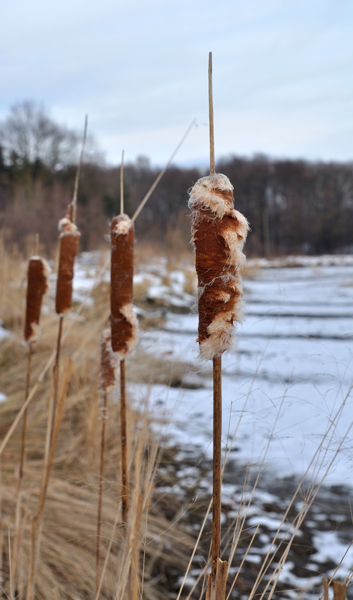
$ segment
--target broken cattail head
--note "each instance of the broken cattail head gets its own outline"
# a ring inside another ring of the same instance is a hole
[[[117,355],[112,351],[111,340],[111,333],[110,329],[106,329],[102,332],[101,339],[101,360],[99,382],[99,389],[102,394],[109,394],[115,386],[116,380],[116,374],[118,366]]]
[[[111,339],[113,352],[116,352],[121,360],[125,358],[134,348],[137,342],[138,328],[138,323],[137,318],[133,310],[132,300],[133,294],[133,264],[134,242],[134,225],[131,219],[127,215],[123,214],[113,218],[111,225]]]
[[[77,253],[80,234],[75,224],[67,217],[59,221],[60,243],[60,253],[56,295],[56,314],[63,315],[70,311],[72,300],[72,284],[74,273],[74,263]]]
[[[231,349],[234,343],[234,321],[242,322],[242,289],[241,270],[245,262],[245,257],[242,251],[249,228],[248,222],[243,215],[234,209],[233,200],[233,187],[226,175],[217,174],[199,179],[190,192],[189,206],[192,210],[192,238],[195,248],[195,258],[198,281],[198,306],[199,318],[198,339],[201,358],[212,359]]]
[[[39,324],[42,302],[43,296],[50,288],[48,280],[50,268],[47,262],[42,258],[38,256],[34,256],[30,258],[28,268],[28,282],[27,287],[26,310],[24,338],[29,345],[38,339],[40,333]]]

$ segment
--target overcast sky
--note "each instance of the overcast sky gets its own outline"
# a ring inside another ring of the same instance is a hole
[[[55,2],[40,0],[14,0],[1,4],[0,118],[4,118],[12,104],[24,100],[34,100],[44,103],[56,120],[76,129],[82,129],[85,113],[89,114],[89,127],[109,162],[118,163],[124,147],[126,160],[133,160],[139,155],[148,155],[155,164],[164,163],[195,116],[198,121],[178,155],[176,163],[195,164],[208,161],[208,128],[207,67],[209,50],[213,52],[215,131],[216,158],[231,154],[250,156],[260,152],[271,156],[331,160],[353,160],[353,0],[221,0],[210,2],[206,0],[62,0]]]

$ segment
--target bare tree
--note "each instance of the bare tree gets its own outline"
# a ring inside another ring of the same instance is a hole
[[[80,138],[76,133],[63,126],[59,125],[52,120],[43,106],[33,101],[25,101],[13,105],[8,116],[3,123],[0,123],[0,144],[2,148],[4,159],[8,164],[15,163],[19,166],[24,166],[38,162],[52,169],[59,169],[77,160],[77,146]]]

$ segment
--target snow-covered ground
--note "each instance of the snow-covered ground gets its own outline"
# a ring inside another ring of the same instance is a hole
[[[236,456],[242,460],[259,463],[267,452],[265,461],[281,475],[304,473],[326,432],[328,436],[315,468],[322,459],[321,474],[325,472],[336,452],[338,453],[327,477],[327,482],[353,485],[352,436],[349,430],[353,419],[353,408],[350,390],[353,380],[353,265],[320,266],[316,261],[312,266],[299,268],[262,268],[255,280],[245,280],[246,320],[237,333],[237,347],[233,355],[223,356],[223,436],[225,449],[230,442],[237,448]],[[168,313],[164,329],[142,332],[141,343],[144,350],[165,358],[186,361],[193,365],[197,364],[204,381],[204,389],[181,389],[158,385],[148,387],[134,386],[133,393],[144,397],[148,392],[155,416],[169,416],[166,428],[173,442],[198,446],[211,452],[212,418],[212,381],[209,376],[211,363],[198,363],[196,337],[198,319],[196,315]],[[344,401],[339,423],[332,426],[332,420]]]
[[[266,462],[282,476],[305,472],[326,432],[328,436],[324,443],[325,457],[322,451],[315,463],[316,468],[322,459],[321,471],[323,475],[337,452],[326,479],[330,483],[353,485],[352,436],[348,430],[353,420],[353,409],[350,388],[353,382],[353,255],[315,257],[290,257],[270,261],[266,259],[249,261],[248,265],[255,273],[255,279],[245,279],[244,287],[246,307],[244,324],[237,328],[237,345],[233,354],[223,356],[223,436],[225,449],[232,443],[240,460],[258,463],[266,456]],[[198,389],[182,389],[159,385],[131,386],[134,397],[143,401],[149,395],[153,414],[168,420],[162,432],[168,434],[172,443],[197,446],[212,453],[212,381],[210,377],[211,363],[199,362],[196,340],[198,319],[196,314],[179,314],[168,311],[163,329],[142,332],[140,342],[144,350],[166,359],[188,362],[194,369],[196,365],[205,387]],[[145,285],[145,297],[172,309],[188,308],[192,311],[194,281],[186,293],[186,272],[190,276],[191,265],[183,265],[182,269],[168,270],[167,258],[162,258],[138,267],[134,280],[135,285]],[[75,266],[74,299],[79,302],[88,299],[98,274],[105,281],[109,281],[108,265],[102,270],[100,253],[83,253]],[[345,406],[339,414],[340,420],[332,426],[332,421],[343,402]]]
[[[328,449],[321,473],[337,451],[337,456],[326,481],[353,484],[352,447],[350,431],[345,437],[353,419],[353,410],[350,389],[353,379],[353,255],[344,256],[292,257],[271,261],[264,259],[248,262],[256,277],[244,281],[246,316],[244,324],[237,328],[237,345],[233,354],[223,356],[223,430],[224,448],[232,444],[238,459],[259,463],[266,453],[266,462],[283,475],[304,473],[330,425],[329,436],[323,446]],[[167,312],[164,328],[141,332],[140,343],[143,349],[167,360],[185,361],[200,372],[203,387],[198,389],[182,389],[159,385],[132,386],[134,396],[143,401],[149,395],[154,415],[167,418],[168,424],[163,428],[173,443],[195,445],[211,453],[212,419],[212,396],[211,363],[198,362],[197,333],[198,315],[190,313],[194,300],[195,281],[193,265],[187,264],[170,271],[166,257],[161,257],[151,262],[140,265],[134,277],[135,284],[145,286],[145,297],[153,302],[157,300],[168,309],[186,309],[186,314]],[[109,262],[102,266],[102,256],[96,252],[80,254],[75,266],[74,301],[90,300],[90,293],[99,278],[109,282]],[[344,401],[339,424],[332,426],[332,420]],[[7,334],[0,324],[0,338]],[[55,293],[54,273],[51,295]]]

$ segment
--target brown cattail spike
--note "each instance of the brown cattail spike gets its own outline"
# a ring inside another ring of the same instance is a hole
[[[24,337],[26,342],[30,344],[36,341],[39,336],[39,322],[43,296],[49,289],[48,277],[49,277],[50,270],[49,266],[45,260],[37,255],[30,258],[28,268],[28,283],[27,288],[26,311]]]
[[[123,214],[113,218],[111,225],[111,326],[112,348],[122,360],[132,351],[136,344],[137,340],[138,323],[137,318],[133,310],[132,300],[133,290],[133,263],[134,241],[134,225],[131,219],[127,215]]]
[[[198,180],[192,189],[190,195],[189,206],[193,211],[192,237],[195,247],[196,270],[198,277],[199,342],[201,358],[212,359],[231,349],[234,342],[234,321],[242,322],[242,290],[241,269],[245,262],[245,257],[242,251],[249,228],[248,223],[244,216],[233,208],[233,187],[226,175],[216,174]]]
[[[74,273],[74,263],[77,253],[80,234],[75,224],[67,216],[59,222],[60,240],[60,250],[59,267],[57,283],[56,298],[56,311],[58,315],[63,315],[70,311],[72,300],[72,284]]]
[[[112,351],[111,340],[111,333],[110,329],[106,329],[102,332],[101,339],[101,363],[99,381],[99,389],[103,395],[111,392],[115,385],[116,381],[116,375],[118,366],[117,355]]]

